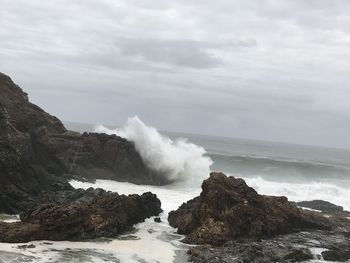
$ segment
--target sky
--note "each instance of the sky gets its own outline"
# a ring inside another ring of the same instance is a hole
[[[74,0],[0,0],[0,71],[8,75],[28,93],[30,100],[62,120],[86,123],[121,125],[131,116],[137,115],[147,124],[164,130],[325,146],[350,148],[350,0],[235,0],[200,1],[188,0]]]

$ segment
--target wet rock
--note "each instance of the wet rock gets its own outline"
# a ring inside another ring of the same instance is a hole
[[[37,247],[33,244],[28,244],[30,245],[18,245],[17,248],[22,249],[34,248]]]
[[[286,255],[284,257],[285,260],[292,262],[301,262],[313,259],[313,256],[310,250],[309,249],[305,249],[297,248],[290,252]]]
[[[118,235],[124,231],[131,230],[133,225],[143,221],[147,218],[153,216],[157,216],[161,211],[159,199],[153,194],[149,192],[141,195],[120,195],[116,193],[104,192],[90,200],[90,198],[82,202],[73,202],[66,204],[57,204],[51,203],[38,205],[21,215],[21,222],[11,223],[0,223],[0,242],[17,242],[15,243],[28,242],[34,240],[80,240],[101,237],[110,237]]]
[[[155,219],[154,217],[154,222],[159,223],[161,223],[162,222],[160,217],[156,217]]]
[[[73,189],[67,181],[71,179],[109,179],[121,181],[126,181],[138,184],[150,184],[157,185],[169,183],[161,176],[148,169],[134,147],[133,143],[115,135],[111,135],[92,133],[86,133],[82,134],[67,130],[59,119],[49,114],[29,101],[28,95],[7,76],[0,72],[0,213],[19,214],[39,202],[38,197],[45,191],[51,193],[55,191],[64,192]]]
[[[279,262],[283,263],[292,262],[309,262],[312,258],[320,259],[322,255],[318,254],[312,255],[309,249],[317,248],[321,249],[325,247],[334,247],[334,244],[344,248],[350,245],[350,240],[344,240],[344,236],[340,232],[318,231],[313,231],[311,232],[299,232],[282,235],[273,238],[265,239],[238,239],[226,242],[224,245],[220,246],[202,245],[190,248],[188,252],[192,262],[197,263],[215,262],[226,263],[264,263]]]
[[[74,133],[59,134],[51,135],[46,143],[51,150],[55,155],[64,165],[66,169],[66,175],[74,179],[83,180],[106,179],[131,182],[137,184],[163,185],[169,183],[165,178],[147,168],[138,152],[136,150],[133,143],[125,139],[115,135],[111,135],[94,133],[86,133],[82,134]]]
[[[254,189],[246,185],[243,179],[239,179],[232,177],[228,177],[221,173],[211,173],[210,178],[203,182],[201,195],[180,206],[178,210],[170,212],[168,218],[170,225],[178,229],[178,233],[186,235],[184,243],[222,245],[226,242],[236,238],[252,238],[271,237],[280,234],[287,233],[304,229],[331,229],[331,224],[327,219],[314,213],[307,211],[303,211],[290,202],[284,197],[263,196],[258,194]]]
[[[350,260],[350,244],[348,244],[347,247],[343,246],[344,247],[334,247],[328,250],[322,252],[322,256],[324,260],[328,261],[343,262],[348,262],[346,261]]]
[[[311,209],[318,210],[325,213],[342,213],[344,210],[342,206],[339,206],[331,203],[327,201],[319,200],[315,200],[311,201],[307,201],[297,202],[296,204],[301,207],[309,208]]]

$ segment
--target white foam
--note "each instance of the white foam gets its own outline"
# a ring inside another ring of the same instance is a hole
[[[195,189],[187,188],[183,185],[173,185],[166,187],[136,185],[129,183],[104,180],[97,180],[96,183],[85,183],[77,181],[71,181],[72,185],[77,188],[82,188],[86,189],[90,187],[99,188],[116,192],[120,194],[141,194],[147,191],[151,191],[156,194],[162,202],[162,209],[165,211],[160,215],[162,223],[155,223],[152,217],[144,222],[135,225],[136,232],[131,234],[137,239],[128,240],[123,238],[113,239],[108,242],[70,242],[66,241],[58,242],[46,241],[53,245],[47,244],[42,241],[29,242],[37,247],[33,248],[23,249],[16,248],[19,244],[0,243],[0,262],[3,257],[1,251],[16,253],[20,253],[26,256],[35,256],[35,262],[58,262],[66,249],[70,249],[71,253],[80,254],[79,250],[90,250],[101,255],[89,256],[92,262],[114,262],[112,261],[103,261],[103,255],[112,256],[124,263],[137,263],[141,262],[154,263],[160,262],[169,263],[173,262],[176,255],[176,251],[183,251],[184,258],[177,262],[187,262],[186,257],[186,251],[189,246],[180,242],[183,236],[176,234],[174,228],[170,227],[167,220],[168,212],[178,208],[178,206],[194,197],[198,195],[200,191],[200,186]]]
[[[306,210],[320,213],[323,211],[319,210],[318,210],[310,208],[299,206],[298,207],[303,209]]]
[[[96,188],[100,188],[104,189],[108,191],[118,192],[120,194],[141,194],[147,191],[150,191],[155,194],[162,202],[161,206],[164,211],[163,215],[165,220],[167,217],[167,213],[178,208],[183,202],[186,202],[194,197],[199,195],[201,189],[199,185],[194,187],[179,183],[166,186],[154,186],[136,185],[131,183],[123,182],[118,182],[110,180],[96,180],[95,183],[91,183],[72,180],[70,183],[73,187],[78,188],[88,189],[90,187]]]
[[[208,175],[210,171],[210,167],[213,162],[209,157],[203,156],[206,152],[204,148],[188,142],[185,138],[180,138],[174,141],[158,132],[154,127],[146,126],[136,115],[135,117],[129,118],[126,124],[122,129],[116,130],[112,130],[100,125],[95,128],[95,131],[110,134],[116,134],[129,140],[134,142],[136,150],[139,152],[143,160],[149,168],[162,175],[171,181],[184,181],[193,180],[200,181]]]
[[[4,214],[0,214],[0,222],[11,223],[20,221],[19,215],[12,215]]]
[[[261,177],[256,177],[252,178],[244,178],[249,186],[253,187],[257,192],[261,194],[282,196],[286,196],[289,200],[296,201],[308,201],[318,199],[328,201],[337,205],[343,206],[344,210],[350,210],[350,191],[347,187],[343,187],[337,186],[333,184],[321,182],[303,183],[293,183],[270,181],[266,180]]]
[[[174,262],[176,251],[182,250],[185,255],[188,246],[180,243],[181,235],[175,234],[175,229],[171,228],[167,221],[167,216],[169,211],[176,209],[183,203],[198,195],[201,190],[199,186],[195,186],[178,183],[164,187],[137,185],[106,180],[97,180],[96,183],[85,183],[77,181],[71,181],[72,185],[77,188],[81,188],[98,187],[123,194],[142,194],[143,192],[150,191],[156,194],[161,201],[164,212],[160,215],[162,223],[155,223],[152,218],[148,219],[144,222],[136,225],[136,232],[132,234],[136,237],[136,240],[130,240],[114,239],[109,242],[53,242],[49,241],[52,245],[45,244],[41,241],[31,242],[37,247],[29,249],[18,249],[16,244],[10,244],[4,243],[0,244],[0,261],[3,256],[2,251],[17,253],[21,253],[27,256],[35,256],[35,262],[56,262],[62,254],[64,250],[68,248],[77,253],[82,249],[91,250],[106,255],[111,255],[121,261],[121,263],[131,263],[142,262],[153,263],[160,262],[169,263]],[[331,185],[325,184],[296,184],[272,182],[259,178],[254,178],[246,179],[248,184],[258,190],[258,193],[278,195],[285,195],[291,200],[295,201],[313,199],[324,199],[342,205],[346,208],[348,204],[346,198],[349,195],[348,190]],[[90,256],[93,262],[103,262],[103,258],[97,254],[96,257]],[[312,262],[325,262],[321,260],[309,261]],[[187,262],[185,258],[177,262]],[[321,252],[314,250],[315,254],[319,254]],[[335,188],[338,195],[335,195]],[[326,190],[329,188],[334,190]]]

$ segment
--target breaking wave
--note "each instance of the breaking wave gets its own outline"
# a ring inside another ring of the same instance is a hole
[[[262,194],[282,196],[287,196],[290,200],[295,201],[315,200],[316,199],[325,200],[344,207],[345,210],[350,210],[350,192],[347,187],[341,187],[330,183],[324,182],[300,183],[277,182],[267,180],[261,177],[255,177],[253,178],[244,178],[249,186],[253,187],[258,193]]]
[[[95,128],[95,131],[110,134],[115,134],[131,141],[135,144],[135,148],[139,153],[147,166],[154,171],[164,176],[170,181],[185,181],[192,180],[199,181],[207,177],[210,171],[210,167],[213,162],[209,157],[205,156],[206,151],[204,148],[188,142],[186,138],[180,138],[174,141],[158,132],[155,128],[145,125],[136,115],[135,117],[129,118],[125,126],[120,129],[112,130],[101,125]]]

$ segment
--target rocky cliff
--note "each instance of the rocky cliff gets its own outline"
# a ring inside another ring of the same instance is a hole
[[[29,101],[26,93],[7,76],[0,72],[0,212],[17,213],[24,211],[33,205],[36,199],[42,191],[53,189],[72,189],[66,181],[72,178],[107,179],[126,181],[139,184],[163,184],[168,183],[159,175],[154,173],[147,168],[131,142],[114,135],[110,136],[105,134],[87,133],[81,134],[67,130],[59,119],[47,113]]]

